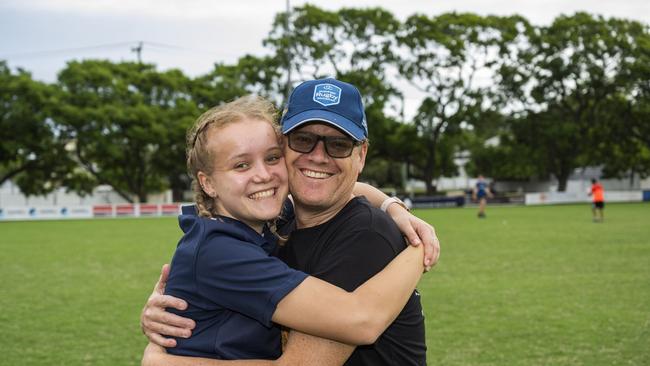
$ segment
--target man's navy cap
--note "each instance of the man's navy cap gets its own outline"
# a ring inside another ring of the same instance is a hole
[[[314,122],[322,122],[330,124],[340,129],[359,142],[368,138],[368,129],[361,94],[355,86],[332,78],[304,81],[294,89],[289,98],[287,110],[282,119],[282,133],[286,134],[305,123]]]

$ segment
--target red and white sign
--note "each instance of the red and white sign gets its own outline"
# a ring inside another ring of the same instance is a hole
[[[181,205],[177,204],[162,204],[161,207],[161,215],[166,216],[172,216],[179,215],[181,212],[181,208],[180,210]]]
[[[139,214],[142,216],[157,216],[159,211],[158,212],[159,205],[155,204],[140,204],[139,207]]]
[[[115,212],[116,216],[134,216],[135,214],[135,205],[131,204],[119,204],[121,205],[116,205],[116,207]]]
[[[113,216],[113,205],[108,204],[106,205],[94,205],[93,208],[93,216],[98,217],[104,217]]]

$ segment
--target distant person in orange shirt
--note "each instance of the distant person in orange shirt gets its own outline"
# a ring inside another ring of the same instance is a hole
[[[593,202],[592,210],[594,222],[604,222],[604,190],[602,184],[595,179],[590,180],[592,183],[590,192],[588,196],[592,196]]]

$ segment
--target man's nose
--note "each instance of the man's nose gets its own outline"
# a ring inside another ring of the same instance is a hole
[[[325,142],[323,141],[318,141],[311,153],[309,153],[309,158],[317,162],[323,162],[328,160],[329,156],[326,151],[325,146]]]

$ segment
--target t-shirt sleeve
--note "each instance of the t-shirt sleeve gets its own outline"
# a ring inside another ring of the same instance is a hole
[[[316,277],[349,291],[353,291],[367,280],[380,271],[397,255],[387,239],[375,231],[367,229],[354,232],[346,235],[342,235],[329,243],[330,247],[320,258],[311,274]]]
[[[307,277],[305,273],[292,269],[276,257],[271,257],[258,246],[250,243],[232,238],[225,239],[213,238],[205,241],[197,253],[195,275],[198,293],[218,305],[243,314],[255,319],[268,326],[271,324],[271,318],[280,300],[295,288]]]

